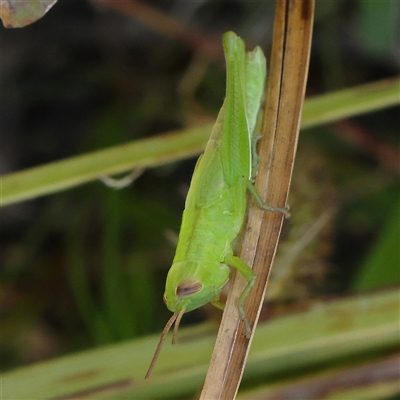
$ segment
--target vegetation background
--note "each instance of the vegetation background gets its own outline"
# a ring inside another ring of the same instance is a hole
[[[176,129],[181,129],[214,120],[224,96],[225,74],[220,41],[223,32],[233,30],[245,39],[250,48],[261,43],[267,56],[271,39],[274,2],[221,1],[215,2],[146,1],[147,12],[129,15],[113,8],[112,2],[67,0],[58,2],[43,19],[23,29],[0,29],[1,59],[1,173],[5,174]],[[5,207],[1,211],[1,239],[0,299],[1,321],[0,366],[3,371],[55,357],[160,331],[170,315],[162,301],[165,278],[172,259],[186,193],[196,158],[147,170],[129,187],[116,191],[98,181],[66,191]],[[302,131],[290,202],[293,218],[287,222],[267,296],[268,307],[264,317],[306,308],[317,301],[398,283],[400,262],[399,245],[400,208],[399,177],[399,111],[398,106]],[[397,1],[317,1],[315,26],[307,97],[397,76],[400,69],[399,38],[400,6]],[[219,317],[219,313],[207,309],[185,315],[184,323]],[[179,21],[185,31],[180,37],[171,38],[172,21]]]

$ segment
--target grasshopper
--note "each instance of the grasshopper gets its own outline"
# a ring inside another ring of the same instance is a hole
[[[164,300],[169,310],[174,313],[164,328],[160,341],[146,376],[150,375],[167,334],[175,322],[173,340],[174,344],[178,327],[183,314],[198,308],[210,302],[219,308],[223,308],[223,304],[219,302],[219,295],[229,278],[230,267],[237,269],[248,282],[237,302],[240,316],[246,327],[247,337],[252,332],[246,317],[243,304],[256,279],[255,273],[243,260],[233,254],[233,247],[244,223],[247,207],[247,189],[251,193],[261,208],[271,211],[279,211],[288,216],[288,211],[284,208],[276,208],[264,204],[253,185],[252,181],[256,173],[255,160],[255,144],[257,140],[256,126],[263,98],[266,75],[266,61],[262,50],[258,47],[246,54],[244,41],[231,31],[223,34],[223,45],[226,61],[227,72],[226,95],[205,150],[197,162],[186,200],[175,256],[167,277]]]

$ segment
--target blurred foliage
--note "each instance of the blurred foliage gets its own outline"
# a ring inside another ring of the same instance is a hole
[[[2,209],[1,238],[1,368],[6,369],[74,351],[126,339],[160,330],[169,316],[162,301],[164,281],[174,253],[174,236],[178,231],[185,196],[195,159],[144,172],[130,187],[117,191],[97,182],[84,187]],[[224,71],[218,57],[200,53],[181,39],[172,39],[147,24],[106,9],[98,2],[71,1],[58,3],[44,19],[22,30],[1,30],[2,57],[1,64],[2,173],[27,168],[91,150],[106,147],[214,118],[222,100],[224,91]],[[398,145],[399,120],[397,107],[302,132],[291,197],[293,217],[284,231],[284,239],[277,260],[268,300],[275,305],[290,302],[301,306],[306,301],[399,283],[400,260],[399,247],[400,205]],[[317,3],[315,28],[308,94],[322,93],[394,76],[399,73],[399,2],[354,0]],[[216,2],[178,2],[172,1],[146,3],[207,37],[219,48],[221,34],[230,28],[244,37],[249,45],[260,44],[267,50],[272,30],[273,2],[220,1]]]
[[[398,329],[398,294],[396,289],[392,289],[329,301],[319,302],[307,310],[278,318],[259,324],[251,348],[238,398],[255,399],[299,399],[315,400],[388,398],[398,392],[398,355],[395,351],[399,344]],[[151,379],[144,380],[143,376],[148,366],[148,360],[158,340],[158,335],[153,335],[61,357],[56,359],[4,373],[2,379],[2,399],[28,398],[142,399],[183,399],[194,398],[204,379],[215,339],[216,324],[205,323],[181,329],[179,346],[166,345]]]

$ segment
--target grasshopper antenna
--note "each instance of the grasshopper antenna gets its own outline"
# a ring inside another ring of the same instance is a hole
[[[183,308],[178,314],[176,313],[173,314],[166,324],[162,332],[160,339],[153,357],[147,372],[144,379],[148,379],[153,369],[161,351],[163,345],[166,337],[173,324],[175,324],[173,335],[172,344],[175,344],[176,342],[177,333],[181,319],[187,308]]]
[[[179,313],[177,316],[175,324],[173,333],[172,344],[176,344],[176,342],[178,331],[179,326],[184,313],[185,313],[186,309],[185,306]]]

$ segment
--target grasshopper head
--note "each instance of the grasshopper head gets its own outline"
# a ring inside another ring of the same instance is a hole
[[[184,307],[187,313],[208,303],[218,297],[223,287],[228,280],[230,271],[228,266],[217,261],[213,262],[209,261],[186,261],[173,264],[167,276],[166,289],[164,295],[164,300],[169,310],[175,313],[179,313]]]
[[[166,337],[173,324],[175,324],[172,343],[175,344],[178,329],[181,319],[184,313],[198,308],[214,299],[218,296],[229,277],[230,268],[226,265],[218,262],[200,261],[184,261],[173,264],[167,276],[166,288],[164,296],[164,300],[169,310],[173,311],[173,315],[167,323],[163,331],[157,348],[145,377],[146,379],[149,377],[154,366]]]

